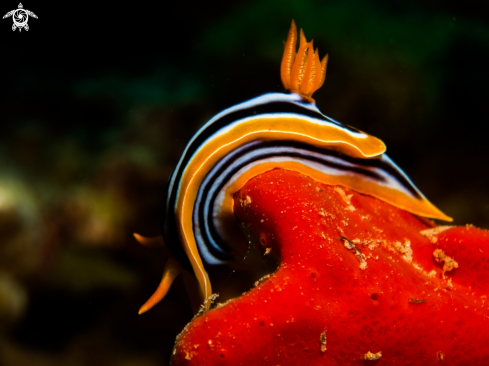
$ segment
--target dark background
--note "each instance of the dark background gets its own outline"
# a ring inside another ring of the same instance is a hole
[[[134,231],[149,236],[158,235],[166,180],[188,139],[201,125],[222,109],[267,92],[282,91],[278,66],[292,17],[323,54],[330,53],[326,82],[314,96],[319,108],[327,115],[381,138],[387,144],[389,156],[406,172],[425,195],[460,225],[468,223],[489,229],[488,117],[489,113],[489,7],[485,1],[316,1],[308,0],[286,1],[258,0],[215,4],[204,1],[168,2],[109,5],[92,2],[23,2],[24,8],[33,11],[39,19],[29,18],[30,31],[12,32],[12,18],[0,20],[0,342],[0,365],[143,365],[163,365],[168,363],[175,336],[193,315],[180,278],[163,303],[141,317],[136,313],[158,284],[167,254],[164,249],[144,249],[131,236]],[[254,280],[273,268],[272,264],[259,262],[251,272],[217,272],[214,289],[225,297],[235,296],[250,287]],[[2,15],[18,7],[16,2],[3,1],[0,10]]]

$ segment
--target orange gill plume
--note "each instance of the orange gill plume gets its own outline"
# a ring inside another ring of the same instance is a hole
[[[326,73],[326,67],[328,59],[328,54],[320,62],[318,48],[314,52],[313,45],[313,41],[307,42],[302,29],[300,31],[300,40],[299,49],[296,54],[297,30],[294,20],[292,20],[291,27],[288,34],[281,65],[281,78],[285,89],[300,95],[309,102],[314,102],[311,96],[317,90],[321,87],[324,82]]]

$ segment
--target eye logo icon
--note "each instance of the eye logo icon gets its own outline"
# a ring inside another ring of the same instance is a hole
[[[37,19],[38,17],[32,12],[23,8],[23,4],[19,3],[18,8],[9,12],[3,16],[3,19],[12,16],[13,20],[13,24],[12,29],[14,31],[18,28],[20,33],[23,27],[27,32],[29,29],[29,27],[27,23],[30,16]]]

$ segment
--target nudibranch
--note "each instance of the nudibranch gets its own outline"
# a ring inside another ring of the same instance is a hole
[[[290,93],[276,93],[266,94],[224,110],[209,121],[195,134],[187,145],[169,181],[164,219],[162,226],[163,242],[170,248],[171,256],[166,264],[163,277],[157,290],[138,312],[146,312],[165,296],[175,277],[183,270],[195,274],[202,302],[212,294],[211,285],[204,265],[230,264],[247,244],[239,229],[233,210],[233,194],[238,191],[253,177],[277,168],[299,172],[325,184],[343,186],[363,194],[369,195],[419,216],[449,221],[452,220],[427,200],[406,175],[385,153],[386,147],[381,140],[326,116],[315,105],[312,95],[324,82],[328,57],[320,61],[318,50],[314,50],[312,41],[308,43],[301,29],[299,49],[296,53],[297,29],[292,20],[281,64],[281,78],[284,86]],[[153,241],[135,236],[143,245],[154,245],[162,240]]]

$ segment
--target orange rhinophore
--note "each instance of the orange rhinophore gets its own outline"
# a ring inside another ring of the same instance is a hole
[[[307,42],[302,29],[300,31],[300,42],[299,49],[296,54],[297,30],[294,20],[291,25],[285,47],[281,65],[281,78],[285,89],[298,94],[308,101],[313,101],[312,94],[321,87],[325,79],[328,54],[320,61],[318,49],[313,50],[313,41]]]

